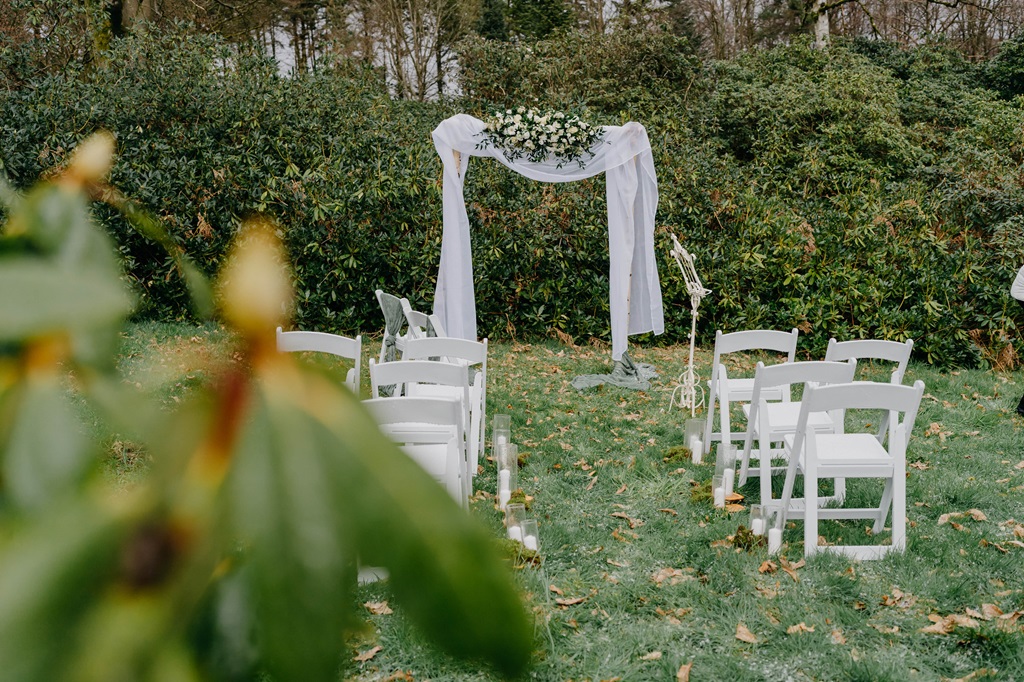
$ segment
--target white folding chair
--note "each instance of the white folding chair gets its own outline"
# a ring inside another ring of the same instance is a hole
[[[464,407],[457,398],[389,397],[368,399],[363,402],[383,432],[446,489],[462,507],[468,506],[464,476],[466,456],[465,443]]]
[[[463,436],[467,458],[463,463],[465,471],[462,479],[466,484],[472,481],[472,464],[468,456],[472,448],[471,416],[470,411],[472,407],[468,366],[459,364],[421,360],[402,360],[378,364],[371,357],[369,364],[372,398],[381,398],[380,387],[386,385],[396,386],[394,395],[412,397],[458,397],[463,408]],[[465,491],[467,496],[472,495],[472,489]]]
[[[781,442],[785,436],[794,433],[797,427],[802,402],[769,402],[764,395],[775,395],[777,390],[782,389],[788,394],[793,384],[812,382],[816,384],[846,383],[852,381],[856,368],[856,360],[845,362],[818,361],[791,362],[768,366],[759,362],[756,368],[750,404],[742,406],[747,417],[748,427],[745,435],[739,475],[739,486],[744,485],[749,475],[760,476],[760,501],[763,506],[772,500],[772,460],[786,457],[784,448],[773,448],[772,444]],[[819,432],[842,432],[843,420],[834,421],[830,414],[816,414],[808,422],[809,427]],[[758,459],[758,469],[750,470],[750,459]]]
[[[894,341],[869,339],[865,340],[852,340],[840,342],[831,337],[826,351],[825,360],[841,361],[853,359],[858,360],[881,360],[895,365],[890,377],[890,383],[902,384],[911,355],[913,346],[913,340],[909,339],[903,343]],[[887,428],[887,422],[885,418],[880,421],[878,433],[880,439],[884,439]]]
[[[413,310],[410,303],[407,298],[402,298],[400,301],[405,319],[408,325],[408,338],[441,337],[446,337],[442,322],[439,317],[433,314],[428,314]]]
[[[794,362],[799,331],[794,327],[790,332],[770,330],[748,330],[725,334],[719,329],[716,334],[711,378],[708,383],[709,387],[708,409],[703,439],[705,455],[710,452],[713,440],[728,444],[731,437],[730,404],[750,402],[753,386],[753,378],[729,378],[721,357],[736,352],[767,351],[786,354],[786,362]],[[765,393],[764,399],[786,401],[790,400],[789,392],[780,388],[771,393]],[[720,415],[720,431],[713,431],[716,404]]]
[[[471,374],[470,383],[470,434],[468,451],[471,475],[476,476],[479,459],[484,447],[484,434],[482,425],[486,423],[486,399],[488,342],[486,338],[481,342],[449,337],[426,337],[406,340],[403,359],[412,360],[429,360],[439,358],[444,361],[467,366]],[[459,395],[452,388],[441,386],[420,386],[415,389],[417,395]]]
[[[276,332],[277,348],[278,352],[314,352],[325,353],[350,360],[355,365],[347,371],[345,383],[358,398],[361,379],[361,335],[351,338],[339,335],[321,332],[309,331],[283,331],[281,327],[277,327]]]
[[[880,558],[890,551],[904,551],[906,543],[906,449],[924,390],[924,382],[918,381],[912,386],[874,382],[860,382],[809,387],[803,397],[796,433],[785,437],[789,463],[775,527],[782,530],[787,519],[803,518],[805,555],[810,556],[820,551],[836,552],[856,559]],[[885,478],[880,502],[877,507],[847,508],[821,508],[818,485],[821,478]],[[892,539],[889,545],[838,545],[819,546],[818,519],[873,519],[873,534],[882,534],[890,509],[892,516]],[[852,433],[822,434],[810,426],[814,415],[840,412],[849,409],[881,410],[888,414],[887,448],[873,433]],[[797,472],[802,472],[804,479],[804,498],[792,498]]]

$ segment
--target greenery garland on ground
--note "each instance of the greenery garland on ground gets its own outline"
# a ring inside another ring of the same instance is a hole
[[[260,212],[278,221],[296,265],[298,325],[347,333],[380,331],[384,323],[371,292],[379,288],[409,296],[417,307],[429,307],[436,275],[441,230],[440,165],[430,141],[430,130],[456,110],[482,115],[532,102],[537,108],[579,112],[595,125],[640,120],[650,132],[660,184],[657,240],[667,318],[665,341],[684,340],[689,327],[683,284],[668,265],[669,229],[680,236],[713,294],[703,303],[698,342],[708,344],[716,328],[801,327],[803,352],[821,354],[829,337],[915,338],[918,358],[943,365],[1005,364],[1012,360],[1019,314],[1005,293],[1014,271],[1024,260],[1024,110],[1006,83],[1014,63],[973,64],[938,46],[904,50],[874,42],[837,43],[824,52],[800,42],[721,63],[705,64],[678,38],[649,32],[622,32],[582,42],[569,36],[530,46],[476,40],[462,45],[462,100],[421,105],[390,99],[377,73],[344,62],[292,79],[279,77],[273,65],[202,36],[153,33],[114,41],[107,61],[82,74],[74,69],[0,92],[0,164],[15,186],[27,188],[44,169],[61,162],[87,132],[103,127],[115,133],[121,155],[112,173],[115,184],[162,218],[166,230],[206,271],[215,272],[241,219]],[[540,187],[491,162],[474,161],[466,180],[481,335],[534,339],[560,331],[581,341],[608,338],[607,257],[603,179]],[[99,208],[99,216],[116,235],[129,275],[141,295],[143,317],[188,317],[187,296],[163,250],[125,228],[121,218]]]

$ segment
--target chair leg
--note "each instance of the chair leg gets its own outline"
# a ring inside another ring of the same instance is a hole
[[[836,478],[834,481],[834,492],[833,496],[837,504],[842,504],[845,498],[846,492],[846,478]]]
[[[713,420],[718,394],[713,381],[709,388],[708,409],[703,438],[703,454],[708,455],[711,450],[711,443],[713,431]]]
[[[817,467],[812,458],[808,457],[805,463],[804,480],[804,534],[805,556],[810,557],[818,552],[818,488]]]
[[[893,498],[892,505],[892,549],[898,551],[904,551],[906,543],[906,478],[903,469],[898,466],[894,472]]]
[[[894,479],[889,479],[886,483],[884,487],[878,512],[875,518],[875,522],[872,528],[873,533],[878,534],[883,531],[890,507],[894,504],[895,491],[894,490]],[[895,508],[893,508],[893,515],[895,521]]]

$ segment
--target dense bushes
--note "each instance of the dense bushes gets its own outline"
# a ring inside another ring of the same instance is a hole
[[[1024,115],[1020,101],[981,87],[1016,64],[974,65],[937,46],[906,50],[862,41],[815,51],[802,42],[716,64],[701,65],[682,41],[666,35],[624,32],[586,43],[571,35],[529,46],[477,41],[463,45],[464,100],[439,105],[391,101],[376,73],[344,63],[293,79],[279,77],[270,64],[202,38],[176,32],[117,42],[109,59],[83,79],[54,77],[0,95],[0,162],[17,185],[26,186],[43,170],[60,161],[81,135],[101,126],[116,132],[122,154],[113,182],[159,215],[175,238],[212,272],[241,216],[262,211],[278,220],[292,250],[298,282],[300,325],[350,332],[379,330],[383,324],[371,292],[378,287],[410,296],[416,306],[430,306],[441,237],[440,167],[429,134],[439,121],[460,109],[479,115],[517,101],[580,111],[596,124],[643,121],[651,136],[660,183],[659,252],[669,341],[683,340],[689,327],[683,287],[666,251],[670,229],[693,251],[713,295],[705,300],[699,334],[706,343],[716,328],[801,326],[808,338],[801,347],[820,353],[829,337],[914,337],[922,360],[965,366],[996,357],[1017,332],[1006,290],[1024,255],[1021,217],[1024,213]],[[603,178],[566,185],[539,186],[487,161],[472,162],[465,194],[471,220],[480,334],[533,337],[558,329],[579,338],[608,338],[607,245]],[[181,316],[184,294],[162,252],[131,233],[112,215],[106,216],[145,298],[144,315]]]

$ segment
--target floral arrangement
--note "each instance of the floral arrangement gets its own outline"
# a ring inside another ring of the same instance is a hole
[[[558,112],[546,112],[521,107],[498,112],[489,120],[481,134],[485,138],[477,147],[482,148],[492,145],[503,150],[507,159],[514,161],[524,157],[533,162],[541,162],[551,159],[557,159],[559,169],[565,164],[575,162],[583,169],[586,161],[594,156],[593,146],[604,137],[604,128],[591,126],[576,116]]]

